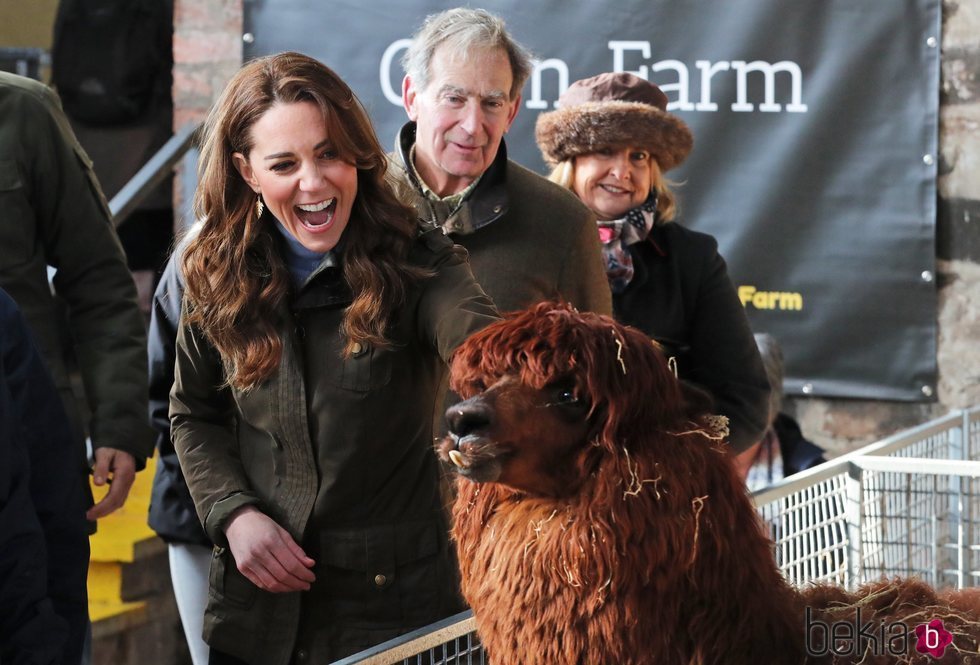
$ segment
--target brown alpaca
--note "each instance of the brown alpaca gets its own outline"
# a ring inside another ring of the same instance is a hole
[[[451,435],[436,445],[441,459],[452,462],[460,473],[453,513],[465,597],[475,613],[479,633],[493,665],[536,663],[551,665],[736,665],[817,662],[927,662],[910,638],[908,660],[871,660],[867,642],[848,657],[843,633],[836,633],[837,657],[822,640],[821,623],[850,621],[860,607],[862,623],[910,618],[910,628],[939,616],[956,636],[941,662],[964,662],[964,652],[977,652],[977,627],[972,619],[957,616],[924,585],[885,582],[854,595],[833,587],[813,587],[803,596],[782,579],[757,515],[733,467],[715,418],[705,415],[704,400],[676,380],[662,354],[644,334],[599,315],[578,312],[565,305],[546,303],[513,315],[473,336],[455,353],[450,383],[465,400],[447,411]],[[907,590],[913,596],[906,605],[894,600]]]

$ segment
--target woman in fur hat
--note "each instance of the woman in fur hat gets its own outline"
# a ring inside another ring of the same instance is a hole
[[[693,146],[692,134],[684,121],[666,111],[667,96],[655,85],[630,73],[606,73],[573,83],[559,99],[560,109],[539,115],[535,136],[546,160],[555,168],[550,179],[572,190],[596,215],[617,318],[646,332],[676,358],[678,376],[705,389],[714,397],[718,411],[729,418],[730,443],[735,451],[743,451],[760,439],[766,429],[770,388],[749,323],[713,237],[670,223],[676,214],[675,198],[663,174],[684,161]]]

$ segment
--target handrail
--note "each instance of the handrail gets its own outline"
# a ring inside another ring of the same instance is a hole
[[[114,226],[119,228],[147,197],[156,186],[166,179],[176,164],[180,161],[195,142],[202,123],[186,126],[168,140],[125,185],[112,199],[109,204]]]
[[[5,69],[21,76],[35,79],[40,81],[42,69],[50,66],[51,61],[49,51],[39,47],[0,47],[0,60],[4,61],[4,65],[13,65],[13,69]]]
[[[412,657],[475,631],[477,626],[471,609],[465,611],[380,644],[338,661],[334,661],[331,665],[393,665]]]
[[[980,478],[980,461],[935,459],[912,457],[902,457],[862,456],[851,459],[851,464],[863,471],[873,471],[893,473],[941,475],[951,477],[973,477]]]

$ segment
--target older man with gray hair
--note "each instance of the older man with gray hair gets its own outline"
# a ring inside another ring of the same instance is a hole
[[[523,308],[544,299],[562,298],[580,309],[611,315],[611,295],[601,260],[595,221],[591,213],[568,191],[508,159],[503,137],[516,117],[521,101],[521,90],[532,69],[529,53],[507,33],[503,20],[483,10],[458,8],[428,16],[404,57],[403,102],[410,120],[400,131],[389,176],[401,200],[415,207],[422,219],[437,226],[469,251],[472,271],[501,311]]]

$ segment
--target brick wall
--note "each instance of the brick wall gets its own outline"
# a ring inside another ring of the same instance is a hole
[[[841,399],[790,399],[786,407],[797,415],[806,434],[834,453],[843,452],[954,409],[980,404],[980,363],[973,359],[980,344],[980,141],[980,104],[977,99],[980,52],[976,35],[980,34],[980,8],[975,0],[947,1],[943,5],[942,73],[940,142],[941,150],[937,236],[939,307],[937,318],[939,327],[938,358],[940,378],[936,403],[917,404]],[[177,125],[202,118],[209,104],[242,60],[242,0],[176,0],[175,53],[175,121]]]
[[[173,87],[175,131],[202,121],[215,98],[242,63],[242,42],[243,0],[175,0],[174,13],[174,83]],[[175,192],[175,224],[178,230],[194,222],[191,203],[196,182],[196,152],[192,152],[176,169]]]
[[[242,0],[175,0],[174,61],[175,128],[181,128],[188,123],[202,120],[212,102],[242,63]]]

